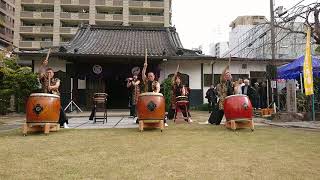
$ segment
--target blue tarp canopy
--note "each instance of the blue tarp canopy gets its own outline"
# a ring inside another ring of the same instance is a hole
[[[302,56],[290,63],[277,68],[277,75],[278,79],[297,79],[300,77],[300,73],[302,74],[303,72],[304,56]],[[314,56],[312,56],[313,74],[314,77],[320,77],[320,60]]]

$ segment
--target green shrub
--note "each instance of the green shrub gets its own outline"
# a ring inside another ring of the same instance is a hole
[[[172,94],[172,85],[171,78],[166,78],[162,83],[161,85],[163,89],[163,94],[165,98],[165,103],[166,111],[168,112],[170,107]]]
[[[4,56],[4,53],[0,53],[0,59],[3,63],[3,67],[0,67],[0,113],[5,115],[8,111],[8,108],[10,104],[10,99],[11,95],[15,96],[15,102],[17,112],[25,112],[25,103],[28,96],[33,92],[38,89],[39,86],[36,74],[31,71],[33,70],[29,67],[23,67],[19,66],[17,62],[17,58],[15,57],[8,58]]]

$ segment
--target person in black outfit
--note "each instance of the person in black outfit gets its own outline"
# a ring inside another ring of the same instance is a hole
[[[214,85],[211,85],[209,89],[207,90],[205,98],[209,99],[208,100],[208,108],[210,114],[212,112],[214,108],[213,106],[216,104],[217,100],[217,95]]]
[[[252,103],[256,102],[254,101],[255,91],[252,87],[251,88],[250,81],[247,79],[245,79],[244,82],[245,85],[241,87],[242,93],[243,94],[248,96],[251,102]]]
[[[257,81],[256,84],[255,82],[253,87],[254,91],[254,98],[253,96],[254,100],[254,108],[256,109],[260,109],[261,107],[261,102],[259,94],[260,89],[259,84]]]
[[[265,82],[262,82],[261,87],[259,90],[259,94],[261,103],[261,108],[267,108],[268,104],[267,106],[267,87]]]

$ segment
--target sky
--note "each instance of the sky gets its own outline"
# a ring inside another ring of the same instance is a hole
[[[237,16],[250,15],[263,15],[270,19],[270,0],[199,0],[172,0],[172,25],[176,27],[178,33],[184,47],[190,49],[202,46],[205,54],[209,53],[209,44],[225,41],[228,41],[229,34],[230,30],[229,25]],[[282,6],[287,9],[290,8],[302,0],[274,0],[274,7]],[[312,2],[317,2],[317,0],[305,0],[301,3],[305,4]]]

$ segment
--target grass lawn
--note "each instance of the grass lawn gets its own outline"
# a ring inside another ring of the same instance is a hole
[[[141,133],[136,129],[108,129],[86,130],[63,130],[51,133],[47,136],[40,134],[34,134],[23,137],[20,130],[15,130],[0,134],[0,179],[273,179],[320,179],[320,132],[269,127],[257,127],[254,133],[247,129],[241,130],[237,133],[227,130],[222,126],[200,125],[195,123],[191,125],[184,124],[172,125],[162,133],[158,130],[151,130]]]

